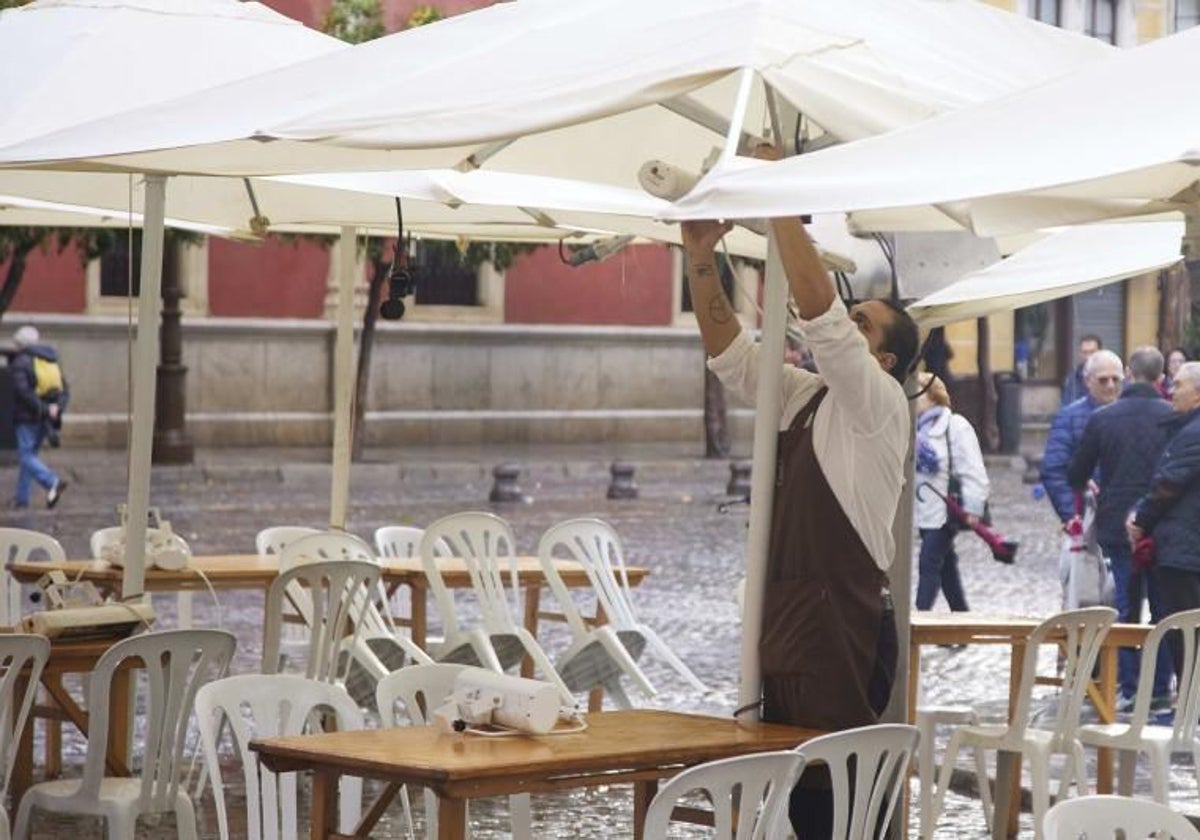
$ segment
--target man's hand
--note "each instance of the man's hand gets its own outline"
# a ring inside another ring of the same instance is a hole
[[[692,260],[710,258],[714,255],[716,247],[720,240],[732,227],[732,222],[709,220],[690,220],[681,222],[681,239],[683,247],[688,257]]]
[[[755,148],[752,156],[758,159],[770,161],[777,161],[782,159],[782,154],[779,149],[772,144],[764,142]]]
[[[1126,530],[1131,546],[1136,545],[1145,535],[1144,530],[1135,524],[1135,518],[1136,514],[1131,512],[1128,517],[1125,523]]]
[[[1063,532],[1069,536],[1076,537],[1081,536],[1083,532],[1082,518],[1077,515],[1063,522]]]
[[[56,421],[59,415],[60,406],[56,403],[49,403],[47,407],[47,412],[51,421]]]
[[[975,529],[980,523],[980,517],[976,515],[967,513],[963,518],[964,523],[970,528]]]

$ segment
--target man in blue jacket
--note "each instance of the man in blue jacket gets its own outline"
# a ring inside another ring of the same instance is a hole
[[[1099,491],[1096,516],[1098,542],[1112,565],[1120,621],[1140,623],[1143,600],[1148,594],[1153,621],[1162,615],[1159,593],[1153,579],[1133,568],[1132,551],[1124,527],[1125,517],[1149,487],[1168,438],[1163,422],[1173,414],[1170,404],[1163,400],[1155,386],[1163,371],[1163,356],[1157,348],[1148,346],[1137,349],[1129,356],[1127,372],[1130,381],[1118,400],[1095,411],[1087,422],[1081,440],[1068,469],[1068,482],[1076,492],[1082,493],[1099,466]],[[1117,701],[1119,711],[1131,710],[1137,690],[1141,654],[1134,648],[1122,648],[1119,654],[1119,678],[1121,694]],[[1158,705],[1169,705],[1171,662],[1167,649],[1161,648],[1152,694]]]
[[[1127,532],[1132,544],[1146,535],[1154,537],[1157,558],[1154,571],[1157,576],[1165,616],[1200,607],[1200,362],[1189,362],[1181,366],[1177,375],[1173,401],[1174,415],[1166,421],[1168,434],[1173,433],[1159,462],[1147,493],[1140,499],[1127,521]],[[1176,667],[1180,667],[1182,651],[1177,638],[1173,640]]]
[[[32,485],[35,481],[45,489],[47,506],[54,508],[67,485],[39,457],[39,450],[48,436],[57,435],[63,413],[69,398],[69,391],[55,349],[40,342],[39,330],[28,324],[16,330],[13,339],[17,352],[10,363],[14,389],[14,422],[19,461],[18,478],[13,506],[20,509],[29,507]],[[52,446],[57,438],[51,438]]]
[[[1124,375],[1121,358],[1109,350],[1098,350],[1090,356],[1084,366],[1084,378],[1088,394],[1061,408],[1055,417],[1045,447],[1041,470],[1041,481],[1058,517],[1065,526],[1075,515],[1075,495],[1068,479],[1068,468],[1082,438],[1087,421],[1095,410],[1116,400],[1120,393]]]

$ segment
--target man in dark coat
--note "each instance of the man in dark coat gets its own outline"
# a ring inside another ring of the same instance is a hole
[[[46,490],[46,504],[53,509],[68,484],[38,458],[40,449],[47,437],[55,441],[69,397],[69,390],[62,374],[57,352],[53,347],[41,343],[36,327],[25,325],[18,329],[13,338],[17,351],[10,364],[14,389],[14,422],[19,461],[19,469],[13,507],[20,509],[29,507],[32,487],[35,481]],[[43,379],[56,378],[53,382],[39,382],[39,370]]]
[[[1148,594],[1153,621],[1162,615],[1159,591],[1150,577],[1134,569],[1131,548],[1123,526],[1126,515],[1148,489],[1168,436],[1162,421],[1173,414],[1170,404],[1162,400],[1155,385],[1163,371],[1163,356],[1155,347],[1141,347],[1128,358],[1128,383],[1117,402],[1098,409],[1090,416],[1068,470],[1068,482],[1077,493],[1082,493],[1099,466],[1099,493],[1097,501],[1097,538],[1112,566],[1120,621],[1140,623],[1143,600]],[[1122,648],[1119,655],[1119,678],[1121,693],[1117,710],[1131,710],[1137,690],[1141,654],[1134,648]],[[1159,706],[1170,704],[1170,656],[1165,646],[1161,650],[1152,694]]]
[[[1173,433],[1158,464],[1149,489],[1141,498],[1127,520],[1127,530],[1131,543],[1135,544],[1145,536],[1153,536],[1157,560],[1154,569],[1157,576],[1164,616],[1200,607],[1200,362],[1189,362],[1180,367],[1173,396],[1174,415],[1166,421],[1168,434]],[[1179,640],[1175,640],[1176,666],[1180,665]]]

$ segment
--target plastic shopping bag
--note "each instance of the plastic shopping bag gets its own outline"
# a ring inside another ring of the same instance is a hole
[[[1060,577],[1063,587],[1063,608],[1068,610],[1092,606],[1115,606],[1115,585],[1109,560],[1103,554],[1096,537],[1094,497],[1089,493],[1084,500],[1082,520],[1064,534],[1060,554]]]

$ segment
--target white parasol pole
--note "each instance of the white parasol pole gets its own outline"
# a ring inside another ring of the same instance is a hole
[[[338,285],[337,322],[333,369],[334,395],[333,457],[330,520],[330,528],[344,531],[346,526],[349,491],[352,421],[353,379],[351,374],[354,338],[354,297],[356,258],[356,228],[344,225],[341,229],[337,274]]]
[[[777,443],[781,410],[781,382],[787,312],[787,284],[773,231],[768,235],[768,251],[763,299],[763,331],[759,357],[759,371],[756,396],[750,517],[747,541],[740,680],[738,708],[757,703],[761,696],[761,673],[758,648],[762,621],[762,607],[775,482]],[[753,713],[757,718],[758,710],[756,705]]]
[[[133,362],[133,404],[129,459],[129,480],[122,592],[124,600],[144,593],[145,537],[148,516],[156,390],[156,369],[159,352],[159,322],[164,233],[166,175],[147,175],[145,183],[145,192],[136,344]]]

